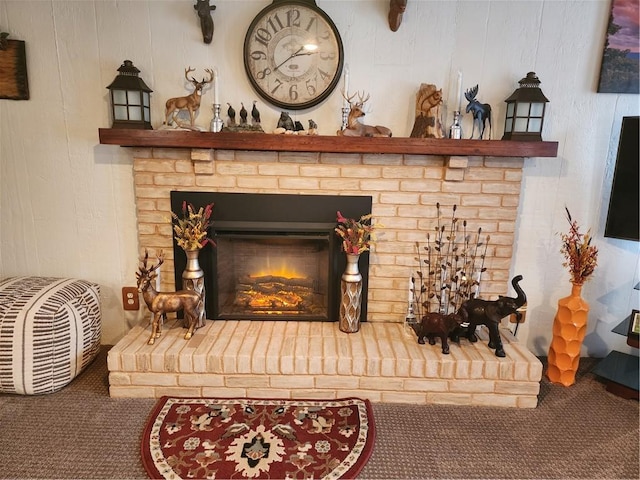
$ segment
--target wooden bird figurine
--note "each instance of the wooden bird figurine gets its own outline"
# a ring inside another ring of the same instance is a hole
[[[230,103],[227,102],[228,107],[227,114],[229,118],[229,124],[231,125],[235,125],[235,120],[236,112],[235,110]]]
[[[240,123],[242,124],[246,124],[247,122],[247,117],[248,113],[242,102],[241,103],[240,117],[241,119]]]
[[[251,112],[252,118],[254,124],[260,124],[261,120],[260,117],[260,113],[256,106],[257,101],[253,101],[253,107]]]

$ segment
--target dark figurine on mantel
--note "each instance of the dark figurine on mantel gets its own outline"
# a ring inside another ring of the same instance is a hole
[[[495,355],[499,357],[505,357],[505,353],[499,331],[500,320],[505,317],[512,314],[519,315],[518,309],[526,303],[526,296],[519,283],[523,278],[521,274],[513,278],[511,282],[513,287],[517,294],[517,298],[501,296],[496,300],[491,301],[475,298],[465,301],[460,308],[461,313],[468,318],[469,325],[465,336],[472,342],[476,342],[478,339],[475,333],[476,325],[486,325],[489,331],[489,348],[495,348]],[[455,330],[451,336],[453,341],[458,341],[459,337],[459,332]]]
[[[288,112],[282,111],[279,119],[277,123],[277,128],[282,128],[289,131],[295,131],[295,125]]]
[[[241,107],[239,115],[240,115],[240,124],[244,125],[248,123],[247,122],[248,113],[243,103],[241,101]]]
[[[204,43],[211,44],[214,31],[214,23],[210,12],[216,9],[216,5],[210,5],[208,0],[196,0],[194,8],[197,12],[200,22]]]
[[[6,50],[8,46],[8,39],[9,33],[5,32],[1,32],[0,35],[0,50]]]
[[[470,139],[473,139],[476,124],[479,131],[479,135],[478,139],[483,139],[487,120],[489,124],[489,139],[491,139],[491,106],[488,104],[483,104],[476,100],[476,96],[478,92],[478,85],[465,92],[465,97],[469,103],[466,108],[466,113],[472,112],[474,121],[473,122],[472,131]]]
[[[435,345],[435,337],[439,337],[441,341],[442,354],[450,354],[448,342],[449,335],[463,323],[467,321],[467,311],[461,308],[458,312],[450,314],[443,314],[435,312],[429,312],[422,317],[421,323],[417,325],[416,330],[418,337],[418,343],[425,344],[425,337],[429,340],[430,345]]]
[[[235,116],[236,118],[236,112],[235,110],[230,103],[227,103],[228,107],[227,113],[229,120],[229,125],[235,125],[236,123]]]
[[[261,122],[260,113],[256,105],[257,101],[253,101],[253,105],[251,113],[252,117],[252,123],[255,124],[260,124]]]

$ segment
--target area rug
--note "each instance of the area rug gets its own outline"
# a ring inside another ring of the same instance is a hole
[[[353,398],[330,400],[273,400],[237,398],[227,399],[162,397],[157,403],[144,429],[142,444],[142,462],[150,478],[243,479],[295,479],[324,478],[328,479],[355,478],[370,457],[375,437],[375,429],[371,405],[368,400]]]

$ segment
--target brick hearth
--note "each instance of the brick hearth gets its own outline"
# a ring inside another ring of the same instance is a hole
[[[542,369],[540,361],[517,341],[506,329],[502,331],[507,358],[499,358],[487,347],[487,332],[479,329],[480,340],[474,345],[463,339],[460,345],[452,344],[450,355],[442,355],[439,345],[421,345],[397,323],[363,323],[359,332],[350,335],[339,331],[337,322],[209,321],[187,342],[183,337],[185,331],[174,319],[154,345],[146,345],[151,329],[145,325],[135,326],[108,354],[110,393],[112,397],[159,397],[163,395],[209,397],[307,398],[328,399],[352,396],[369,399],[374,402],[426,404],[438,403],[529,408],[536,408]]]

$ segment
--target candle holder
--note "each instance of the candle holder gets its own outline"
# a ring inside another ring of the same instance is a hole
[[[343,131],[347,128],[348,124],[348,117],[350,109],[351,108],[346,107],[342,107],[342,121],[341,130]]]
[[[460,124],[461,112],[459,111],[454,111],[453,123],[450,127],[449,132],[449,138],[454,139],[462,139],[462,128]]]
[[[409,336],[415,336],[416,334],[415,326],[417,325],[417,318],[414,311],[414,303],[411,299],[408,303],[407,313],[405,317],[405,321],[404,323],[405,329],[405,333]]]
[[[224,124],[220,116],[220,112],[221,104],[213,104],[214,116],[212,120],[211,119],[210,131],[216,133],[221,132]]]

